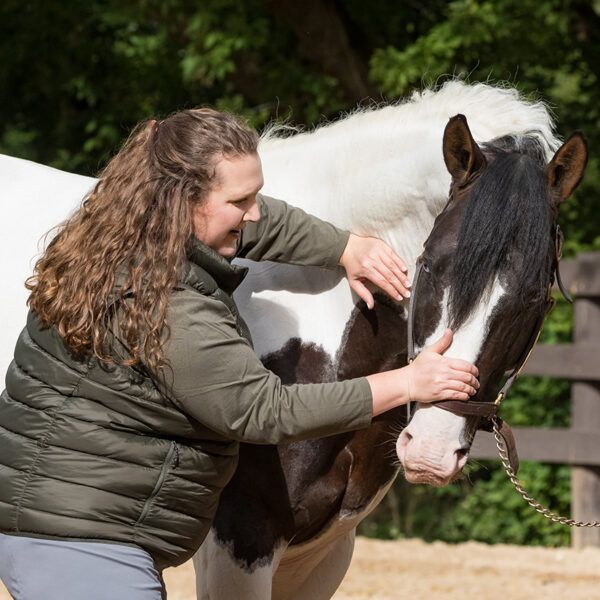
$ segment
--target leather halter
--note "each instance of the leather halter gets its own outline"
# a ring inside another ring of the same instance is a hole
[[[547,297],[545,310],[538,319],[528,342],[515,367],[500,390],[494,402],[482,402],[470,400],[463,401],[453,400],[438,401],[433,403],[438,407],[460,416],[475,416],[480,418],[477,430],[492,431],[494,417],[499,426],[499,432],[505,444],[510,464],[515,474],[518,472],[519,462],[514,436],[509,425],[502,420],[497,414],[501,404],[525,365],[539,337],[545,319],[553,307],[555,302],[551,295],[551,289],[555,279],[563,297],[572,304],[573,300],[564,286],[560,274],[559,267],[564,239],[562,231],[557,223],[554,231],[555,253],[552,271],[552,277],[547,292]],[[416,357],[413,332],[414,326],[414,312],[417,283],[423,267],[423,256],[417,258],[417,267],[412,287],[414,291],[410,299],[407,324],[408,334],[408,363],[412,362]],[[406,406],[410,418],[410,404]]]

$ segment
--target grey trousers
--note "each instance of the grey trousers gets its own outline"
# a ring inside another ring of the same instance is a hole
[[[0,534],[0,578],[15,600],[165,600],[166,596],[161,574],[157,571],[149,554],[141,548],[109,543],[51,540]]]

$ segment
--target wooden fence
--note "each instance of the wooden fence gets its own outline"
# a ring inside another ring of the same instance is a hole
[[[573,344],[545,345],[537,344],[522,374],[568,379],[572,381],[571,394],[571,426],[567,428],[514,428],[520,459],[572,465],[572,515],[574,519],[587,521],[600,520],[600,252],[578,254],[577,259],[561,261],[561,273],[563,281],[574,297],[574,323]],[[477,458],[498,458],[493,434],[478,432],[473,446],[472,455]],[[572,543],[574,547],[600,546],[600,528],[572,528]],[[543,403],[545,398],[538,398],[537,402]]]

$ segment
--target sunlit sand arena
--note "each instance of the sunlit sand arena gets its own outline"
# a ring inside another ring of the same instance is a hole
[[[358,538],[351,568],[333,600],[397,600],[403,598],[414,600],[467,600],[474,598],[489,600],[530,600],[538,598],[549,600],[589,600],[600,599],[600,549],[590,548],[582,550],[501,545],[488,545],[472,542],[456,545],[451,545],[439,542],[428,544],[419,540],[385,541]],[[165,571],[169,600],[195,600],[194,573],[191,561],[177,568]],[[0,600],[9,600],[9,594],[1,587]]]

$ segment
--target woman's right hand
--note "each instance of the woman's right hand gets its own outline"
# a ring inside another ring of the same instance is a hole
[[[477,367],[467,361],[453,358],[447,358],[442,355],[452,343],[453,333],[448,328],[441,338],[423,350],[411,364],[402,368],[366,376],[371,389],[373,405],[373,416],[412,401],[423,402],[432,402],[444,400],[467,400],[479,387]]]
[[[468,400],[470,396],[474,395],[479,387],[477,367],[465,360],[453,358],[447,358],[442,355],[452,343],[453,333],[450,329],[446,329],[442,337],[421,352],[411,364],[406,367],[409,401],[426,402],[433,402],[443,400]]]

